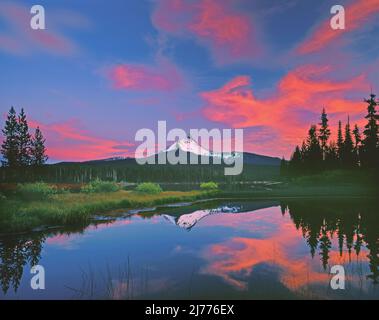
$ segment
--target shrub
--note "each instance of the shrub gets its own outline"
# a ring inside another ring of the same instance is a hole
[[[210,181],[212,182],[205,182],[200,184],[200,189],[205,191],[212,190],[217,190],[218,188],[218,184],[214,182]]]
[[[57,189],[55,186],[51,186],[43,182],[35,182],[37,183],[33,183],[19,184],[17,187],[17,193],[21,195],[21,197],[22,197],[28,200],[42,200],[47,198],[52,195],[57,193]]]
[[[153,194],[157,194],[162,192],[163,191],[159,184],[153,183],[142,183],[138,185],[135,190],[138,192],[142,193]]]
[[[83,185],[80,190],[83,193],[94,193],[95,191],[93,186],[90,182],[89,184]]]
[[[91,193],[110,192],[115,192],[119,190],[120,190],[120,188],[118,184],[114,182],[108,181],[103,181],[99,179],[95,179],[97,180],[92,181],[86,185],[85,185],[81,188],[81,192],[87,193]]]

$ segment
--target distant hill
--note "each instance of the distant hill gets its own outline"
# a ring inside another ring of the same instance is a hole
[[[190,154],[193,154],[199,157],[206,157],[210,158],[209,163],[212,163],[216,157],[219,161],[222,158],[227,159],[240,157],[243,155],[243,160],[244,164],[248,164],[260,166],[280,166],[281,159],[248,152],[234,152],[231,154],[224,154],[212,152],[199,145],[197,142],[190,138],[177,141],[164,151],[159,153],[166,152],[166,160],[169,153],[174,153],[177,157],[181,152],[187,155],[188,159],[190,159]],[[85,164],[98,165],[106,165],[115,164],[113,165],[131,164],[136,163],[135,159],[133,158],[114,157],[105,159],[84,161],[79,163]],[[74,164],[78,162],[61,162],[58,164]],[[156,154],[150,157],[155,157],[155,162],[158,163],[158,154]]]
[[[58,183],[84,183],[98,178],[104,180],[136,182],[176,183],[180,182],[191,183],[199,183],[209,181],[223,182],[248,181],[277,180],[280,174],[280,165],[281,159],[252,153],[233,152],[226,154],[212,152],[202,147],[191,139],[187,138],[176,142],[163,152],[167,155],[174,152],[177,157],[181,152],[190,159],[197,155],[199,164],[180,165],[162,164],[148,165],[139,165],[134,158],[117,157],[80,162],[63,162],[47,165],[37,170],[28,167],[22,176],[23,182],[27,176],[30,180],[44,181]],[[235,167],[234,161],[225,161],[226,159],[231,160],[243,157],[244,164],[242,174],[235,176],[225,176],[225,167]],[[17,177],[5,170],[0,170],[0,181],[14,181],[19,182]],[[204,157],[209,159],[209,164],[203,163]],[[151,156],[158,158],[159,154]]]
[[[244,152],[244,163],[247,164],[259,165],[274,166],[280,166],[281,160],[280,158],[261,155],[253,153]]]
[[[198,144],[197,142],[190,138],[186,138],[178,141],[174,143],[167,149],[162,152],[166,153],[166,158],[169,153],[175,153],[177,157],[179,152],[186,153],[188,157],[191,153],[196,155],[200,157],[210,157],[210,164],[216,158],[234,158],[241,157],[242,153],[238,152],[234,152],[231,154],[227,154],[215,153],[208,150]],[[261,166],[280,166],[281,158],[273,157],[246,152],[243,152],[243,160],[244,164],[247,164]],[[135,163],[135,158],[128,158],[116,157],[114,158],[110,158],[97,160],[93,160],[82,162],[80,162],[84,164],[99,165],[108,165],[113,164],[117,165],[126,164],[130,164]],[[62,162],[58,164],[73,164],[76,162]],[[151,156],[154,157],[157,163],[158,154]]]

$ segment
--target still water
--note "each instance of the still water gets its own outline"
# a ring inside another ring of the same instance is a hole
[[[0,238],[0,299],[218,299],[353,299],[379,299],[379,215],[377,202],[367,199],[339,199],[295,200],[284,200],[203,202],[189,206],[174,206],[157,209],[151,212],[127,212],[120,217],[103,216],[89,225],[68,229],[59,229],[16,236]],[[334,265],[342,265],[346,269],[346,290],[332,290],[330,286],[330,268]],[[30,284],[31,277],[30,268],[37,263],[45,268],[45,290],[32,290]]]

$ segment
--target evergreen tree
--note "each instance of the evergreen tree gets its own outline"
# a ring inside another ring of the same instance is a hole
[[[341,121],[339,121],[338,128],[337,145],[338,153],[338,157],[341,162],[342,160],[343,156],[343,152],[344,146],[343,148],[344,142],[342,131],[342,125]]]
[[[26,166],[30,164],[30,154],[31,140],[31,136],[29,133],[28,123],[27,122],[26,115],[23,108],[22,108],[19,116],[18,117],[18,161],[19,165],[24,166]]]
[[[314,125],[312,125],[309,130],[308,135],[306,142],[306,155],[304,159],[304,164],[310,172],[311,171],[317,171],[318,168],[320,168],[322,159],[322,154],[320,145],[319,140],[317,134],[317,127]]]
[[[355,124],[353,132],[354,138],[354,151],[355,163],[358,165],[360,165],[359,156],[360,156],[360,152],[361,140],[361,136],[359,128],[357,125],[358,124]]]
[[[364,136],[362,143],[362,164],[367,167],[378,166],[379,159],[378,158],[378,127],[377,120],[378,116],[376,114],[376,107],[378,103],[375,99],[376,95],[371,94],[369,99],[365,99],[365,101],[368,105],[367,109],[368,113],[366,117],[365,117],[368,121],[363,132]]]
[[[299,147],[300,146],[296,146],[295,150],[291,157],[289,165],[289,170],[291,174],[294,174],[299,173],[300,169],[301,169],[302,159],[302,153]]]
[[[39,128],[40,127],[37,127],[32,141],[31,156],[31,164],[35,166],[40,166],[46,163],[48,156],[46,155],[45,140]]]
[[[326,155],[326,160],[325,158],[327,168],[332,169],[334,169],[338,167],[339,160],[338,149],[337,144],[333,141],[332,140],[327,148]]]
[[[321,120],[319,132],[319,137],[321,145],[323,160],[325,160],[326,155],[327,143],[329,138],[331,134],[328,124],[328,118],[324,107],[322,112],[321,119]]]
[[[343,163],[346,167],[350,167],[353,165],[354,159],[353,153],[354,149],[353,141],[352,139],[350,125],[350,121],[348,117],[348,121],[345,127],[345,140],[343,146],[343,155],[342,159]]]
[[[308,148],[305,141],[303,140],[301,149],[300,150],[301,158],[303,162],[305,158],[306,160],[308,153]]]
[[[2,165],[8,167],[12,168],[17,167],[18,163],[18,125],[16,113],[15,108],[11,107],[6,120],[4,129],[2,131],[4,135],[4,139],[1,148],[1,153],[3,156]]]

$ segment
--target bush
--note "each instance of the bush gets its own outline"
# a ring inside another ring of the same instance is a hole
[[[138,192],[142,193],[153,194],[157,194],[162,192],[163,191],[159,184],[153,183],[142,183],[138,185],[135,190]]]
[[[86,185],[85,185],[81,188],[81,192],[87,193],[91,193],[110,192],[115,192],[119,190],[120,190],[120,188],[118,184],[114,182],[106,181],[104,181],[97,179],[93,181],[92,181]]]
[[[200,184],[200,189],[203,190],[207,191],[210,190],[217,190],[218,188],[218,184],[214,182],[205,182]]]
[[[37,183],[33,183],[19,184],[17,187],[17,193],[21,195],[21,197],[22,197],[28,200],[42,200],[47,198],[52,195],[57,193],[57,189],[55,186],[51,186],[43,182],[35,182]]]

